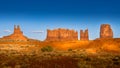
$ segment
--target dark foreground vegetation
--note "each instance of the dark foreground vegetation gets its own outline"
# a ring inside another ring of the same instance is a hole
[[[22,55],[18,54],[7,54],[1,53],[0,56],[0,68],[119,68],[120,66],[120,55],[115,55],[107,53],[106,53],[99,55],[94,55],[78,54],[74,54],[67,56],[61,54],[57,54],[46,52],[45,52],[41,55],[35,55],[37,54],[28,55],[22,54],[24,55],[20,54]]]
[[[65,42],[35,42],[37,41],[31,42],[22,42],[13,43],[15,42],[10,43],[2,42],[1,40],[0,45],[0,68],[120,68],[120,39],[109,39],[103,40],[97,39],[92,41],[86,42],[79,41]],[[63,50],[58,50],[61,49],[62,49],[63,47]],[[68,47],[65,47],[66,46]],[[17,48],[19,49],[16,49]]]

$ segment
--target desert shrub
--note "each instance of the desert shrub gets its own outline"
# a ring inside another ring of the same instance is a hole
[[[50,46],[46,46],[40,49],[42,50],[40,51],[45,52],[52,52],[53,50],[54,49]]]
[[[86,57],[85,60],[87,61],[91,61],[91,58],[90,57]]]
[[[68,48],[68,51],[72,51],[71,47],[69,50]]]
[[[78,67],[79,68],[93,68],[91,64],[87,64],[87,62],[85,61],[78,61],[77,65]]]

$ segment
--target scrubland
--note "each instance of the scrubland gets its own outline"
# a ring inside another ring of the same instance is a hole
[[[119,68],[120,64],[120,39],[118,38],[114,39],[99,39],[88,41],[67,41],[49,42],[43,42],[37,41],[31,42],[33,41],[27,42],[9,42],[9,40],[7,44],[7,42],[0,42],[0,68],[97,68]]]

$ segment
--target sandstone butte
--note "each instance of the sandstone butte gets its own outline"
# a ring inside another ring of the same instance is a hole
[[[113,38],[113,32],[111,26],[108,24],[102,24],[100,28],[100,38]]]
[[[65,29],[61,28],[59,28],[57,29],[51,30],[47,29],[47,37],[45,41],[74,41],[78,40],[78,32],[74,30]],[[19,24],[17,27],[15,24],[14,29],[14,31],[11,35],[7,36],[2,37],[4,38],[0,38],[2,40],[10,40],[21,41],[25,41],[30,40],[25,36],[24,36],[22,31],[21,30]],[[113,38],[113,32],[111,26],[108,24],[102,24],[100,28],[100,39],[103,38]],[[80,30],[80,40],[87,41],[85,40],[89,40],[89,36],[88,29],[84,30],[86,31]]]
[[[67,41],[78,40],[78,32],[73,30],[65,29],[57,28],[59,29],[49,30],[48,28],[47,32],[47,36],[46,41]]]
[[[15,24],[14,28],[14,32],[10,35],[8,36],[4,36],[4,37],[0,39],[4,40],[8,40],[21,41],[27,41],[29,39],[25,36],[24,36],[22,31],[21,30],[19,24],[17,27]]]
[[[80,40],[89,40],[89,38],[88,29],[84,30],[86,31],[80,30]]]

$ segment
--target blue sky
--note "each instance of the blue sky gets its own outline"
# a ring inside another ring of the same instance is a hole
[[[120,5],[120,1],[118,0],[79,0],[0,0],[0,37],[11,34],[13,31],[14,24],[19,25],[20,25],[22,30],[27,37],[35,39],[44,40],[46,37],[46,29],[62,28],[66,28],[73,29],[79,31],[81,30],[79,29],[84,29],[88,28],[89,30],[89,35],[90,39],[94,39],[99,37],[100,25],[106,23],[110,24],[114,32],[114,37],[120,37],[120,30],[119,32],[120,26]]]

